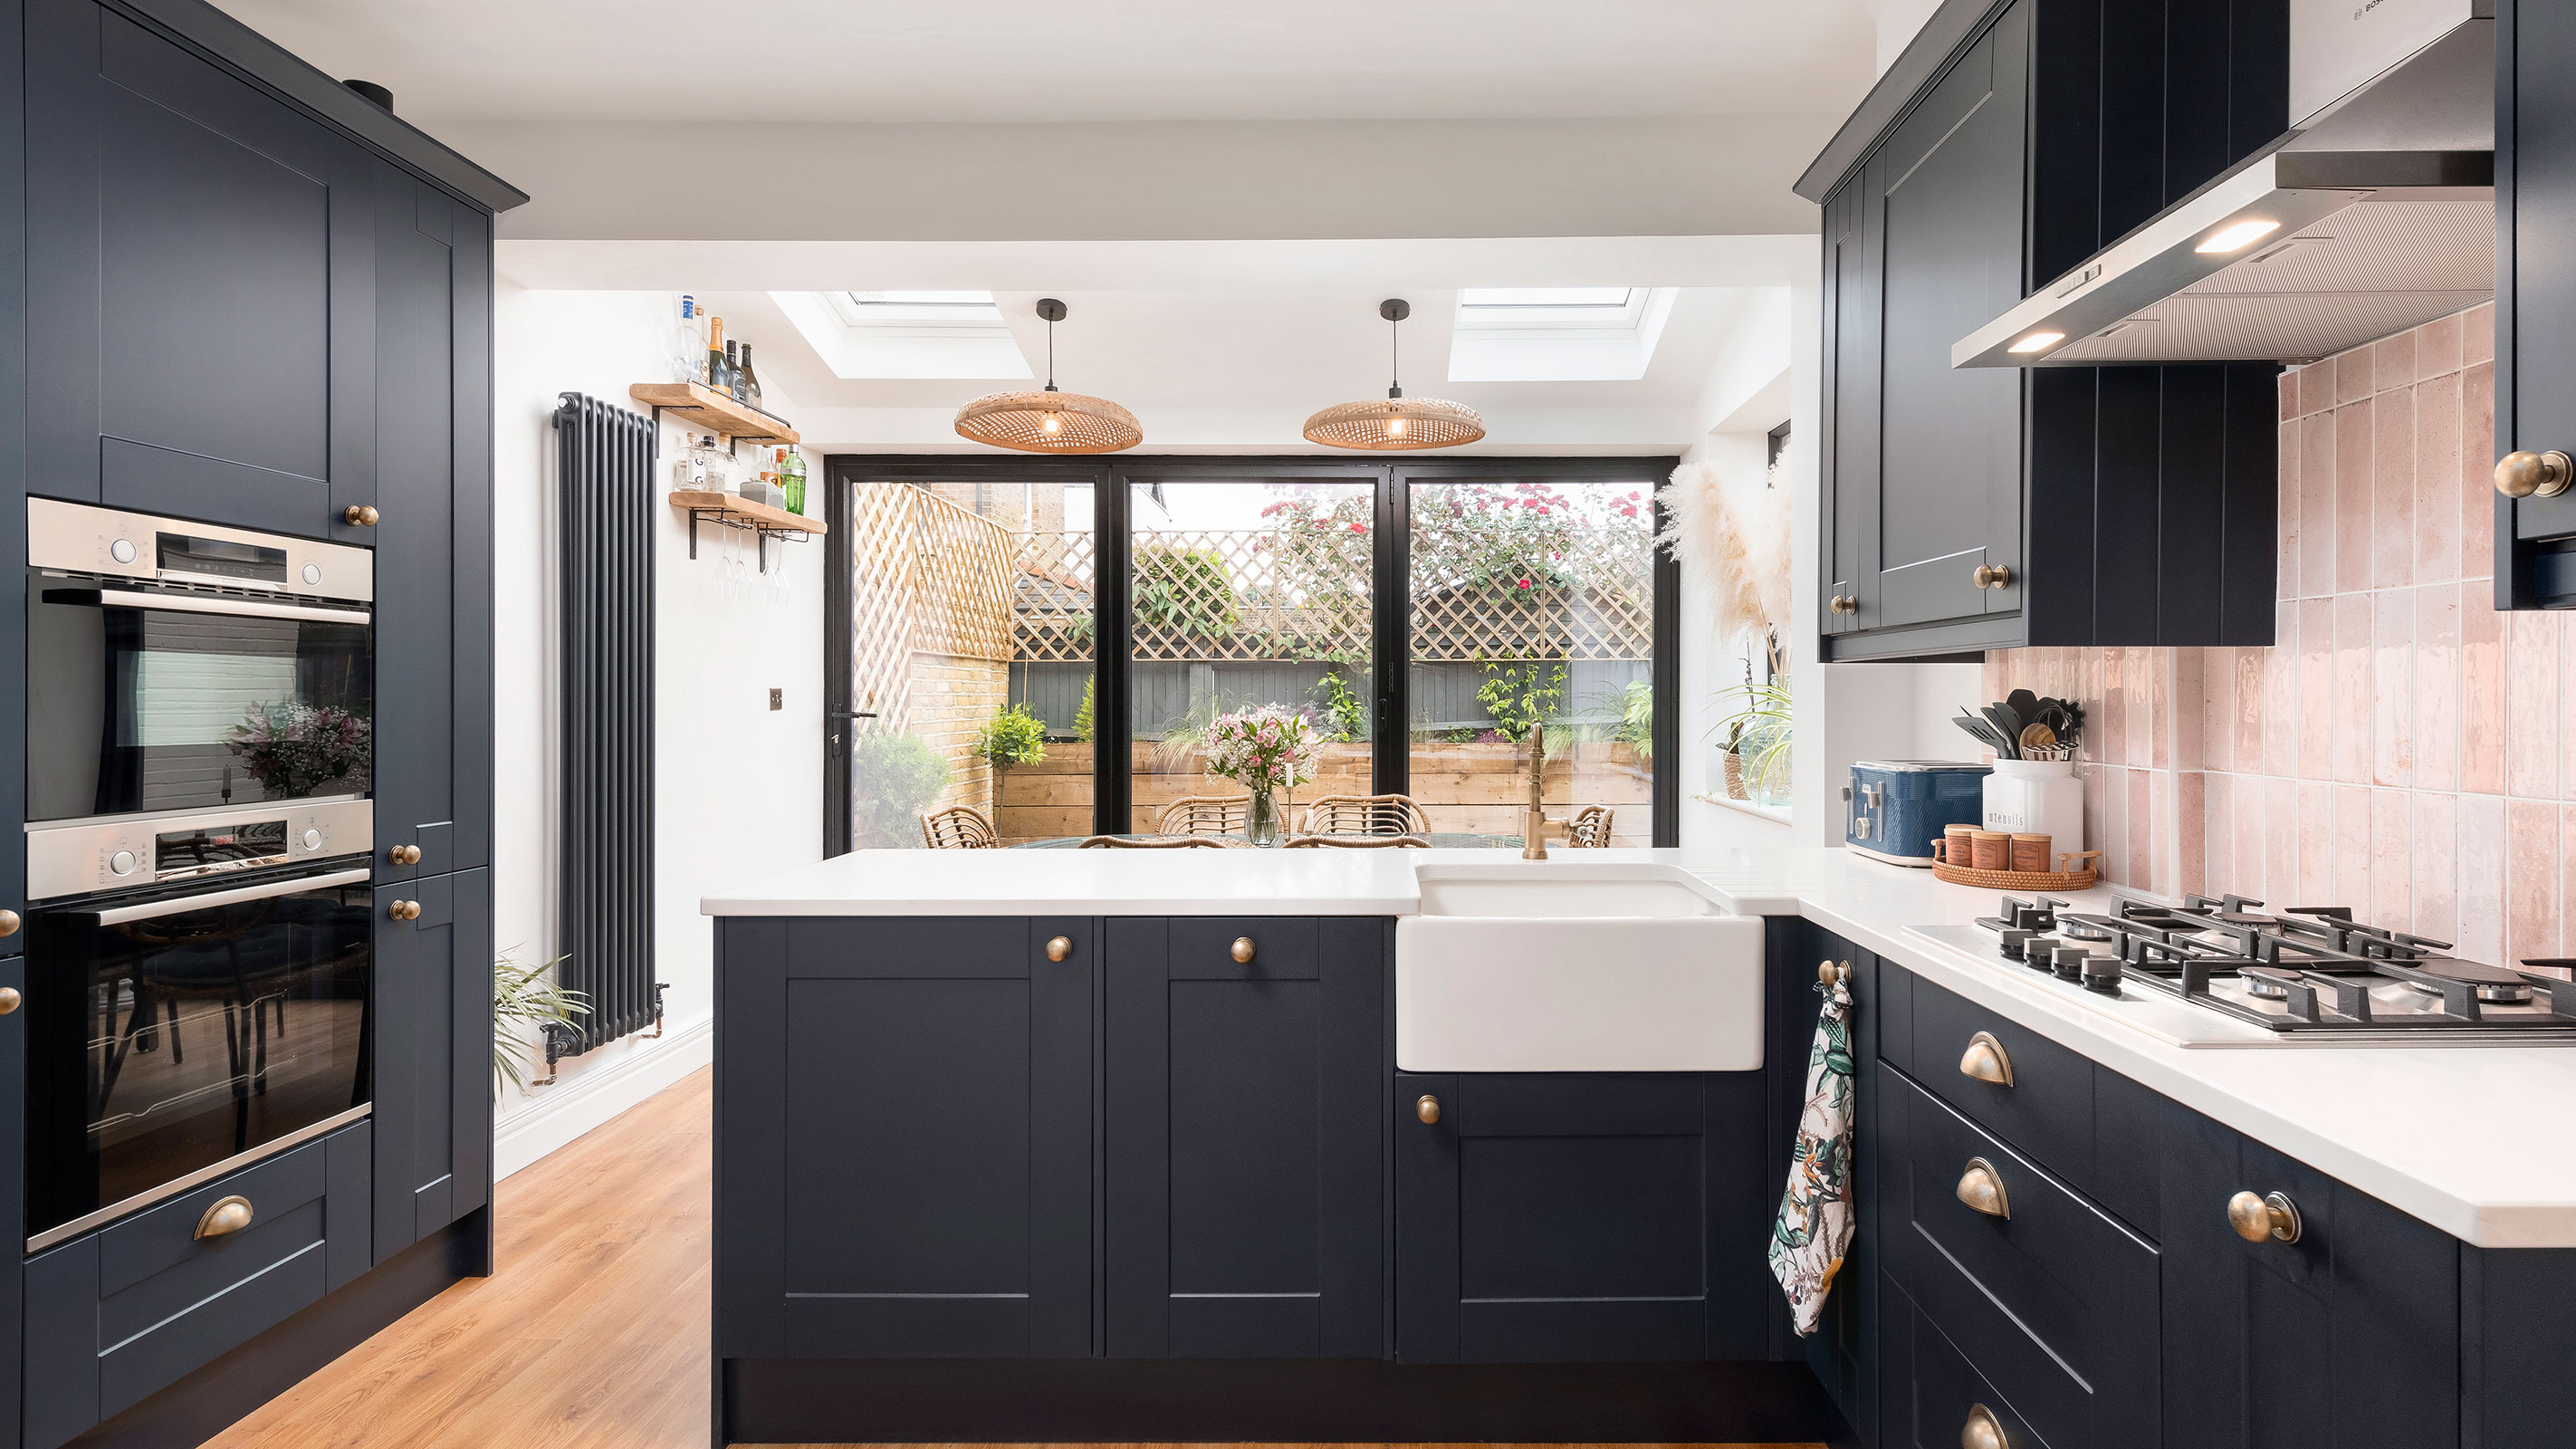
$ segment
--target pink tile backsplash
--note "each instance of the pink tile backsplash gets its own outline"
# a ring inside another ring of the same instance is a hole
[[[2380,924],[2459,943],[2462,953],[2483,960],[2575,955],[2576,846],[2576,630],[2555,613],[2498,614],[2492,603],[2493,317],[2488,305],[2284,375],[2281,383],[2280,600],[2275,647],[2191,650],[2037,648],[1990,653],[1985,674],[1996,695],[2020,686],[2086,703],[2086,829],[2111,881],[2161,893],[2238,891],[2280,906],[2346,904]]]

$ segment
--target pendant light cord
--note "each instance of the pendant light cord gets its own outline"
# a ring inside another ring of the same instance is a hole
[[[1390,360],[1391,382],[1388,396],[1392,399],[1401,397],[1399,352],[1400,322],[1394,318],[1389,318],[1390,326]]]
[[[1045,391],[1057,391],[1054,374],[1053,330],[1054,322],[1051,318],[1047,321],[1048,329],[1047,339],[1048,343],[1049,369]]]

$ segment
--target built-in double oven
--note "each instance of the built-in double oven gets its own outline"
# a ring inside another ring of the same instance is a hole
[[[27,1249],[33,1252],[366,1114],[370,1098],[372,775],[374,758],[373,559],[369,550],[47,500],[28,502],[26,834]]]

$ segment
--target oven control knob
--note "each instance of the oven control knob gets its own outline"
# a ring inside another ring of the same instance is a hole
[[[301,835],[302,843],[307,850],[316,850],[320,848],[323,842],[322,833],[317,829],[308,829]]]
[[[132,564],[137,556],[137,549],[131,540],[120,538],[112,541],[109,546],[110,557],[119,564]]]
[[[320,566],[314,563],[306,563],[301,572],[302,579],[309,586],[317,586],[322,582],[323,572]]]
[[[109,857],[108,866],[113,875],[124,876],[132,873],[138,865],[137,857],[131,851],[119,850]]]

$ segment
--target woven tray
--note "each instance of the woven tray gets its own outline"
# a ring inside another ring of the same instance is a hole
[[[2060,864],[2085,863],[2082,869],[2070,871],[2031,872],[1984,870],[1950,864],[1943,856],[1942,842],[1935,842],[1933,872],[1936,878],[1948,883],[2008,891],[2052,891],[2086,889],[2098,884],[2099,872],[2090,863],[2101,858],[2101,851],[2072,852],[2060,854]]]

